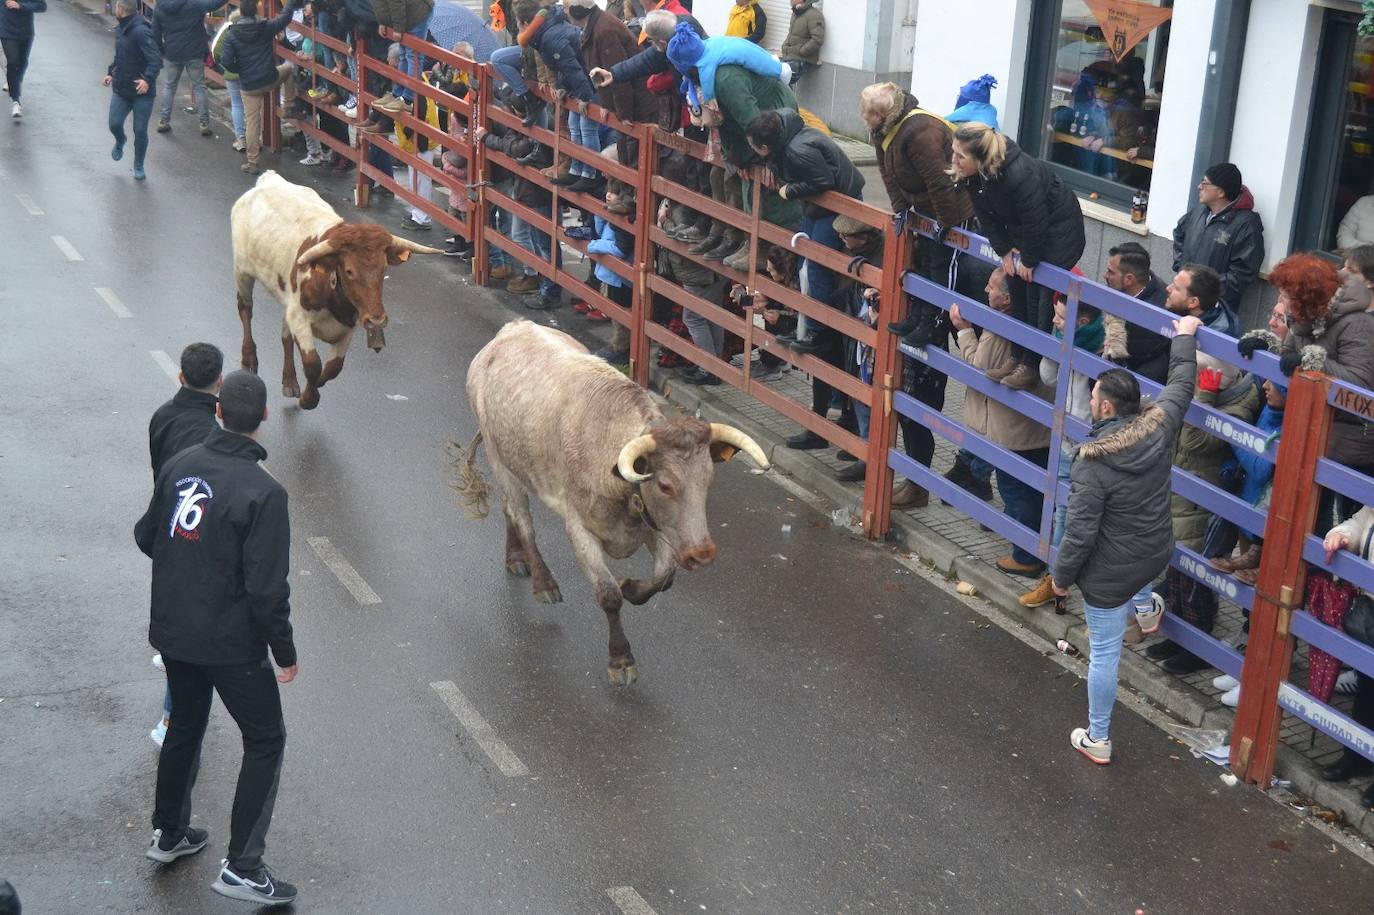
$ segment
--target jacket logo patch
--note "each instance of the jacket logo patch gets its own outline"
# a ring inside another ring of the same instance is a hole
[[[1227,245],[1232,240],[1229,231],[1223,230],[1216,234],[1214,243],[1217,245]]]
[[[198,541],[200,536],[197,529],[204,516],[204,501],[213,498],[212,488],[200,477],[188,477],[177,482],[179,500],[173,511],[169,527],[168,537],[180,536],[190,541]]]

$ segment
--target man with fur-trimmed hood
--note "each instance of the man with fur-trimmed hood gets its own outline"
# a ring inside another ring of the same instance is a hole
[[[1170,503],[1172,460],[1185,413],[1193,396],[1197,375],[1195,333],[1201,322],[1191,314],[1176,321],[1167,383],[1152,405],[1141,409],[1139,385],[1132,373],[1116,368],[1103,373],[1093,387],[1090,402],[1092,421],[1091,437],[1079,446],[1073,465],[1064,535],[1053,572],[1053,589],[1061,597],[1075,584],[1083,594],[1091,647],[1088,681],[1089,726],[1072,731],[1070,745],[1098,765],[1111,762],[1110,720],[1117,689],[1117,672],[1127,620],[1136,593],[1165,570],[1174,549],[1174,535]],[[1142,632],[1156,631],[1162,609],[1136,613]]]

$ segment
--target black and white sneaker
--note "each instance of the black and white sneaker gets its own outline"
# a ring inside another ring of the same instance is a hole
[[[266,866],[261,866],[255,872],[240,874],[225,860],[217,880],[211,886],[212,890],[226,897],[252,902],[271,907],[292,903],[297,897],[296,886],[273,877]]]
[[[145,854],[145,858],[162,863],[170,863],[179,858],[197,853],[206,846],[208,839],[208,831],[188,827],[179,835],[169,833],[161,829],[155,829]]]

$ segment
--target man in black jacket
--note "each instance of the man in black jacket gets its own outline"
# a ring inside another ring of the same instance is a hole
[[[1137,242],[1126,242],[1110,249],[1108,261],[1103,278],[1106,285],[1162,309],[1165,305],[1167,294],[1166,285],[1152,271],[1148,251]],[[1167,339],[1137,324],[1126,322],[1125,335],[1126,350],[1125,367],[1162,385],[1167,377],[1170,344]],[[1113,335],[1109,324],[1108,337]]]
[[[147,127],[152,114],[157,76],[161,68],[162,60],[152,36],[151,24],[137,11],[135,0],[115,0],[113,10],[117,19],[115,53],[101,84],[112,90],[108,116],[108,127],[115,141],[110,155],[115,162],[122,159],[127,138],[124,127],[131,114],[134,137],[133,177],[137,180],[145,180],[144,162],[149,142]]]
[[[278,16],[270,20],[257,19],[259,0],[242,0],[240,5],[241,19],[230,28],[218,60],[225,70],[239,74],[244,109],[247,161],[240,166],[242,170],[253,176],[261,172],[258,164],[262,140],[262,118],[268,95],[280,86],[287,106],[295,101],[294,63],[276,63],[274,44],[275,36],[286,29],[292,21],[294,12],[303,5],[303,0],[291,0]]]
[[[1240,170],[1232,163],[1219,163],[1208,168],[1198,186],[1198,205],[1180,218],[1173,235],[1173,268],[1176,272],[1191,264],[1205,265],[1215,270],[1221,279],[1222,287],[1218,302],[1228,312],[1231,326],[1239,327],[1238,313],[1244,293],[1256,278],[1264,256],[1263,221],[1254,208],[1254,197],[1244,184]]]
[[[163,466],[170,458],[189,447],[203,442],[210,431],[219,427],[216,421],[217,395],[222,384],[223,355],[218,348],[208,343],[192,343],[181,352],[178,380],[182,386],[175,395],[156,410],[149,424],[151,465],[155,480]]]
[[[205,87],[204,62],[210,49],[204,21],[207,14],[223,6],[228,0],[161,0],[155,8],[153,20],[153,37],[163,56],[165,79],[157,132],[170,131],[170,119],[176,93],[183,70],[188,74],[194,93],[202,136],[211,136],[207,95]]]
[[[288,585],[290,533],[286,491],[258,464],[267,454],[254,438],[266,414],[266,386],[255,374],[237,370],[224,379],[217,412],[225,427],[170,459],[158,475],[149,507],[135,527],[135,542],[153,560],[150,643],[162,653],[175,711],[159,760],[152,838],[144,856],[164,864],[201,851],[209,840],[207,832],[190,826],[191,798],[213,694],[217,694],[243,734],[244,755],[234,802],[226,862],[211,889],[228,897],[272,905],[288,904],[297,896],[294,886],[274,879],[262,860],[280,773],[285,734],[278,683],[292,682],[298,671],[291,623]],[[269,648],[282,672],[275,676],[267,654]]]
[[[1064,531],[1051,578],[1055,595],[1065,596],[1074,584],[1082,591],[1091,646],[1088,680],[1089,726],[1071,731],[1071,746],[1100,766],[1111,762],[1110,722],[1117,689],[1117,674],[1128,613],[1134,611],[1133,597],[1165,569],[1174,550],[1171,498],[1172,461],[1183,418],[1193,397],[1197,374],[1195,334],[1202,322],[1191,314],[1175,321],[1176,335],[1172,343],[1168,381],[1153,404],[1142,410],[1138,383],[1131,373],[1116,368],[1103,373],[1093,386],[1090,403],[1093,422],[1089,439],[1080,444],[1073,462]],[[1162,610],[1135,611],[1143,632],[1156,631]]]

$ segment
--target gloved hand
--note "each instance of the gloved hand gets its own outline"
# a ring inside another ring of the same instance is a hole
[[[1286,376],[1290,376],[1300,367],[1302,358],[1299,352],[1284,352],[1280,358],[1280,370]]]
[[[1223,377],[1222,372],[1218,369],[1207,367],[1198,370],[1197,385],[1199,390],[1215,394],[1220,390]]]
[[[1264,339],[1258,336],[1252,337],[1244,337],[1238,341],[1237,348],[1241,355],[1247,359],[1252,358],[1256,351],[1267,349]]]

